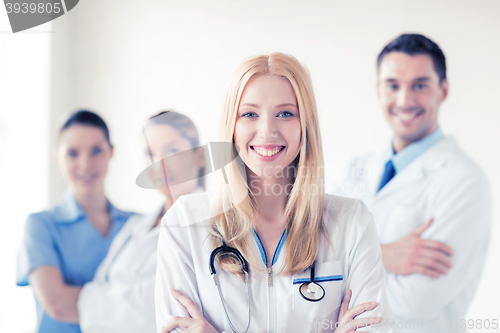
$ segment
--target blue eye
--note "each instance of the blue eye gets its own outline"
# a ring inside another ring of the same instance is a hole
[[[175,148],[171,148],[170,150],[169,148],[166,155],[169,156],[173,155],[179,152],[179,150]]]
[[[425,88],[427,86],[424,84],[417,83],[419,84],[415,84],[414,87],[415,90],[421,90]]]
[[[257,117],[257,114],[254,112],[248,112],[244,113],[241,117],[249,118],[253,118]]]
[[[71,150],[68,152],[68,156],[72,158],[76,158],[78,156],[78,152],[75,150]]]
[[[389,90],[395,91],[398,90],[399,86],[396,84],[391,84],[388,86]]]
[[[101,148],[97,147],[94,147],[92,151],[92,155],[97,155],[101,153],[102,152]]]
[[[295,116],[294,115],[292,112],[288,111],[281,111],[283,112],[279,112],[277,116],[280,117],[286,118],[291,117]]]

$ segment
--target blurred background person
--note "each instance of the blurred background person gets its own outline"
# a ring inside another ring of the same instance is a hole
[[[133,216],[114,240],[107,256],[98,269],[94,280],[84,286],[78,301],[81,328],[84,333],[137,332],[156,332],[155,309],[154,295],[157,259],[157,247],[160,221],[165,213],[181,195],[204,192],[204,179],[205,157],[203,148],[199,147],[198,132],[193,122],[187,117],[177,112],[167,111],[153,117],[145,124],[143,131],[146,147],[145,151],[147,160],[154,163],[145,170],[150,179],[146,184],[138,182],[140,187],[157,188],[165,197],[165,203],[152,214],[145,216]]]
[[[374,215],[381,243],[384,267],[388,271],[386,278],[388,298],[397,320],[405,325],[397,328],[406,332],[465,332],[466,312],[478,286],[485,262],[489,244],[492,214],[492,199],[489,181],[483,172],[471,158],[462,151],[453,137],[444,136],[438,124],[439,107],[448,95],[445,56],[438,45],[424,36],[416,34],[403,34],[386,45],[378,57],[378,96],[385,117],[393,132],[393,141],[380,155],[369,155],[355,160],[342,187],[345,191],[339,194],[353,196],[363,200]]]
[[[17,285],[22,286],[31,285],[34,291],[37,307],[37,331],[41,333],[80,332],[76,301],[83,285],[93,279],[97,267],[105,257],[112,240],[132,214],[117,209],[107,200],[104,189],[104,182],[109,162],[113,155],[113,147],[110,141],[108,128],[102,118],[93,112],[83,110],[73,113],[61,128],[56,156],[59,167],[68,187],[60,203],[49,210],[30,215],[26,222],[22,244],[18,254],[17,275]]]

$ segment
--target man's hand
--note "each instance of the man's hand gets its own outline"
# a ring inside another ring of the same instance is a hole
[[[419,273],[427,275],[431,277],[436,278],[447,273],[452,266],[452,263],[450,258],[453,254],[453,250],[446,244],[436,241],[423,239],[419,236],[431,225],[433,218],[410,234],[400,239],[394,243],[381,245],[383,258],[383,263],[386,270],[393,273],[404,275]]]

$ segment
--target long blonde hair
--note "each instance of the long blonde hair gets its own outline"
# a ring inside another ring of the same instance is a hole
[[[316,105],[310,76],[306,69],[292,56],[280,52],[248,58],[238,68],[233,77],[226,96],[221,119],[221,129],[220,140],[224,142],[234,142],[234,130],[241,97],[248,80],[255,75],[277,75],[286,79],[291,83],[297,100],[300,118],[301,134],[300,152],[295,160],[295,176],[292,189],[288,194],[283,221],[286,225],[287,235],[285,246],[285,262],[283,273],[294,274],[305,270],[313,263],[317,255],[321,235],[326,235],[324,223],[322,218],[325,204],[324,187],[323,153]],[[248,243],[248,235],[252,232],[254,219],[257,215],[256,202],[244,175],[235,163],[230,163],[225,169],[229,181],[228,185],[221,180],[213,202],[210,229],[215,246],[220,246],[222,237],[226,244],[239,250],[248,260],[252,268],[256,267],[253,254]],[[219,263],[224,270],[237,274],[241,273],[241,267],[232,257],[219,257]],[[231,161],[237,153],[233,149]]]

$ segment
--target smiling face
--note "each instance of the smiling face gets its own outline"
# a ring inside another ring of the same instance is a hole
[[[292,163],[300,151],[301,135],[300,117],[296,97],[291,84],[287,79],[277,75],[255,75],[247,83],[242,94],[234,130],[234,142],[240,149],[239,153],[246,166],[248,172],[264,178],[274,177]]]
[[[96,127],[81,125],[73,125],[63,131],[60,136],[60,140],[57,153],[57,160],[63,176],[71,189],[77,196],[82,195],[89,195],[103,190],[104,178],[107,172],[109,161],[113,154],[113,150],[106,139],[102,130]]]
[[[447,96],[448,90],[448,83],[445,79],[440,85],[438,76],[435,71],[431,57],[425,54],[419,54],[411,56],[402,52],[391,52],[384,56],[379,68],[379,75],[377,89],[379,100],[386,118],[394,133],[394,140],[393,145],[396,152],[429,134],[437,128],[438,108]]]
[[[165,173],[167,177],[167,182],[174,201],[182,195],[192,193],[197,187],[199,170],[204,167],[205,161],[202,147],[194,150],[189,140],[181,135],[180,132],[171,126],[163,124],[155,124],[147,127],[146,131],[150,149],[154,162],[164,159]],[[162,194],[167,195],[168,191],[163,188],[165,183],[164,175],[164,171],[160,163],[156,163],[157,168],[149,168],[149,174],[153,182],[158,185]],[[186,153],[178,155],[175,154],[190,150]],[[188,178],[190,181],[183,181]],[[147,150],[145,154],[150,154]]]

